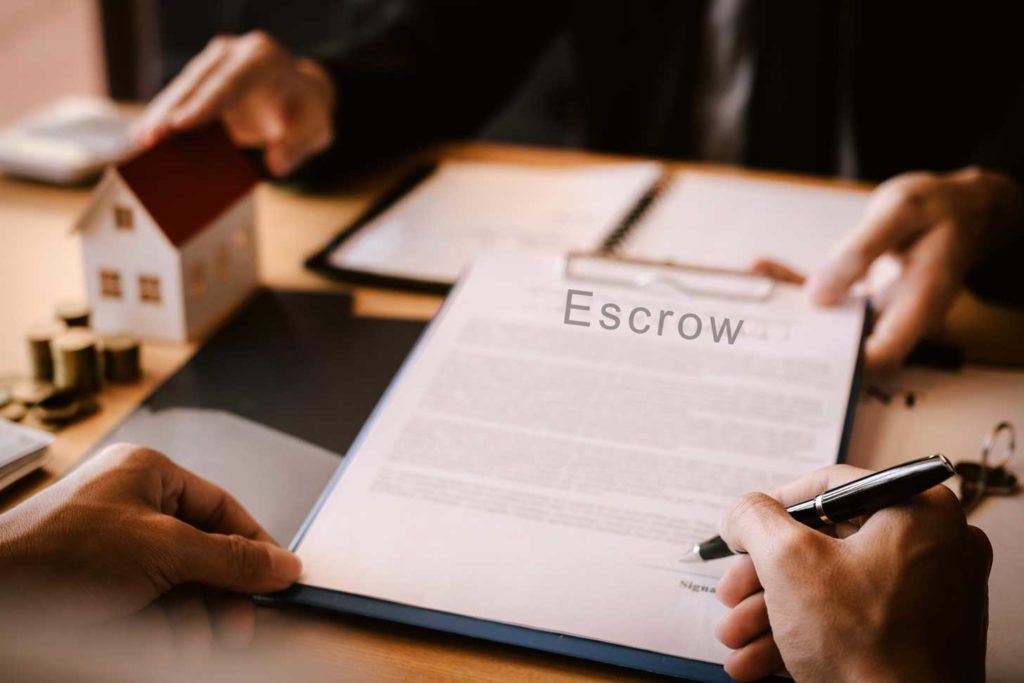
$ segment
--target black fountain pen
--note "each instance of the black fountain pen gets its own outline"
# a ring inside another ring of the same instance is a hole
[[[900,503],[944,481],[954,474],[954,468],[944,455],[937,454],[911,461],[860,478],[824,492],[811,499],[788,507],[787,512],[797,521],[811,528],[820,528],[841,522]],[[694,546],[681,562],[696,562],[721,558],[735,553],[719,535]]]

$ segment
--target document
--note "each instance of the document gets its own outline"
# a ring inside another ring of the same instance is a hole
[[[330,254],[329,262],[336,267],[381,275],[435,282],[454,282],[474,256],[489,249],[542,249],[558,252],[597,249],[661,175],[661,166],[653,162],[601,164],[570,168],[500,164],[449,160],[395,205],[357,231]]]
[[[844,235],[854,229],[864,216],[869,194],[855,190],[739,177],[722,174],[683,171],[677,175],[630,234],[622,249],[626,256],[710,266],[746,269],[758,258],[773,258],[806,274],[815,269]]]
[[[864,303],[853,300],[832,309],[812,308],[797,288],[780,284],[765,301],[720,300],[686,294],[658,282],[640,288],[566,277],[564,256],[519,252],[491,254],[473,263],[377,408],[294,546],[304,565],[301,584],[720,664],[728,651],[712,635],[725,610],[714,597],[714,584],[732,560],[690,566],[679,561],[693,544],[716,533],[718,521],[736,496],[751,490],[765,490],[835,461],[842,439],[863,324]]]

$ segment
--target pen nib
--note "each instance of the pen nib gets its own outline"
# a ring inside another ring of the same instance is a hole
[[[694,545],[689,552],[680,559],[680,563],[694,563],[703,561],[700,555],[700,545]]]

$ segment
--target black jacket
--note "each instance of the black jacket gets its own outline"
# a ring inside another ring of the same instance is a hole
[[[704,0],[531,1],[410,0],[384,3],[377,19],[364,30],[339,42],[324,59],[339,85],[338,144],[332,155],[335,165],[356,165],[436,139],[474,137],[506,107],[545,121],[551,142],[605,151],[687,159],[694,153],[691,117],[698,48],[707,4]],[[751,42],[756,61],[754,83],[746,117],[743,162],[748,166],[829,175],[837,172],[839,118],[847,116],[855,141],[857,177],[876,181],[910,169],[950,170],[976,162],[1024,176],[1021,129],[1024,124],[1024,46],[1012,3],[910,3],[803,0],[752,1]],[[514,121],[491,134],[514,139],[529,138]],[[534,67],[544,56],[560,77],[538,77]],[[551,58],[552,44],[560,46],[560,60]]]

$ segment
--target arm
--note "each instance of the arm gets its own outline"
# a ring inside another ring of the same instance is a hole
[[[946,174],[918,172],[903,174],[884,182],[875,190],[865,218],[836,248],[823,265],[807,281],[812,300],[827,305],[840,300],[854,283],[863,278],[874,261],[885,253],[896,255],[903,270],[898,280],[871,294],[879,314],[866,345],[866,364],[873,370],[890,370],[906,357],[920,338],[939,327],[972,269],[1020,240],[1024,218],[1024,190],[1019,182],[1001,171],[972,167]]]
[[[81,468],[0,517],[0,614],[25,613],[44,617],[48,624],[72,623],[99,624],[138,613],[175,588],[196,584],[238,593],[271,592],[284,589],[298,579],[301,569],[299,559],[276,544],[250,515],[225,491],[179,467],[160,453],[141,447],[122,444],[110,447]]]
[[[454,0],[421,0],[391,5],[377,25],[356,36],[342,36],[328,55],[315,59],[293,56],[265,32],[255,32],[239,37],[222,36],[214,39],[150,104],[137,130],[143,144],[152,144],[176,130],[188,129],[220,116],[239,144],[263,148],[267,168],[277,176],[290,173],[306,160],[330,147],[312,171],[358,166],[405,151],[432,140],[471,135],[513,89],[560,26],[565,8],[558,2],[531,9],[531,3],[483,3]]]

